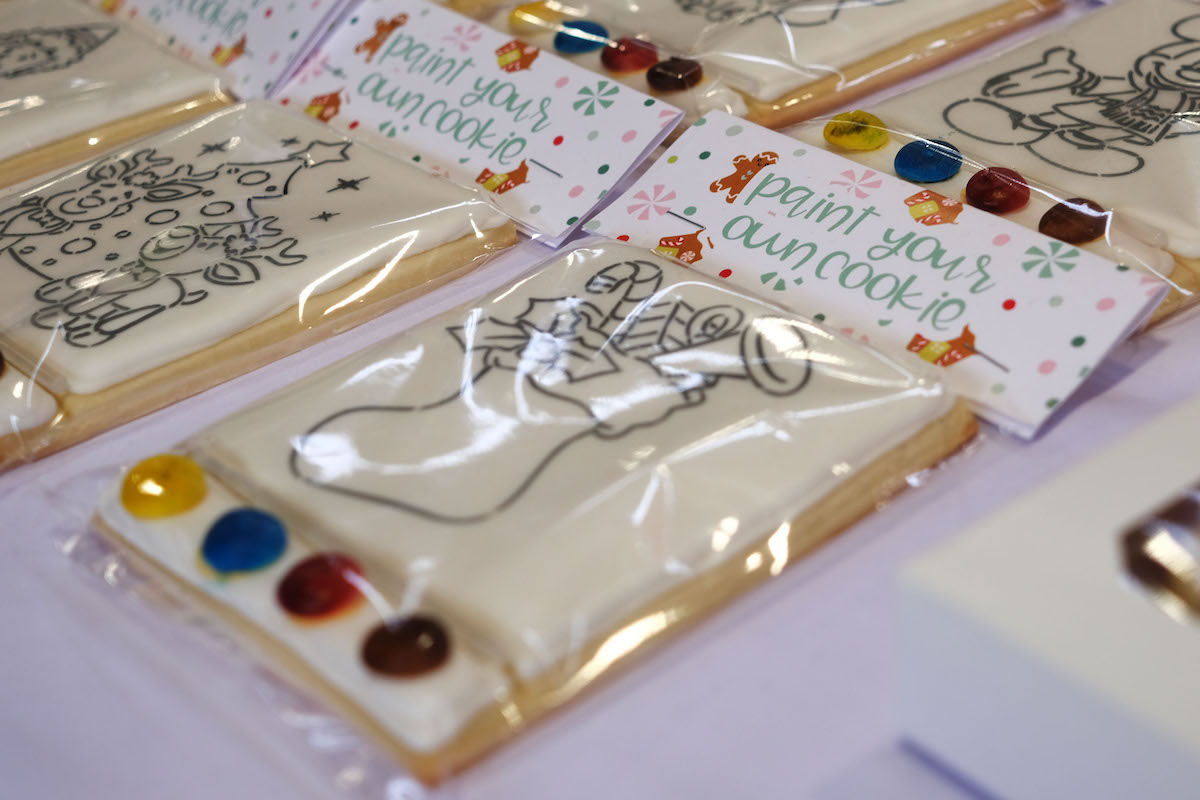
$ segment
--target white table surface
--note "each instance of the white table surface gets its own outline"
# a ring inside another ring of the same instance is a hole
[[[435,795],[470,800],[578,800],[626,798],[766,798],[959,800],[982,796],[901,746],[894,716],[896,631],[894,574],[902,561],[946,538],[1199,390],[1200,316],[1193,313],[1124,345],[1096,372],[1038,441],[1026,445],[986,428],[983,442],[823,549],[628,672],[514,741]],[[153,453],[314,369],[507,281],[547,253],[527,242],[467,278],[354,331],[45,460],[0,476],[0,798],[326,798],[343,796],[331,766],[298,741],[255,694],[238,662],[196,645],[158,614],[126,601],[61,553],[55,544],[64,531],[80,526],[90,504],[88,475]],[[392,781],[389,790],[358,795],[413,800],[427,794],[405,781]]]

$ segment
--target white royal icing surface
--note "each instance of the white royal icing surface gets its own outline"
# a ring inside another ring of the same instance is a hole
[[[1174,257],[1167,251],[1140,237],[1143,232],[1123,216],[1115,215],[1106,236],[1079,247],[1108,259],[1166,279],[1175,267]],[[888,144],[874,151],[854,151],[832,146],[824,139],[823,131],[829,117],[809,121],[787,131],[802,141],[822,148],[882,173],[895,175],[894,162],[897,152],[905,145],[922,137],[899,131],[890,131]],[[1044,188],[1032,186],[1029,203],[1023,208],[1000,216],[1036,231],[1042,216],[1056,203],[1068,198]],[[965,190],[970,178],[988,165],[980,162],[973,152],[964,152],[962,169],[951,179],[939,182],[916,184],[923,188],[965,202]]]
[[[442,668],[420,678],[400,679],[376,675],[365,667],[359,656],[364,639],[382,620],[421,610],[404,602],[392,606],[375,593],[354,608],[322,621],[298,620],[285,612],[275,599],[278,583],[294,565],[316,552],[303,535],[303,526],[288,525],[288,547],[279,561],[263,570],[220,578],[204,567],[199,550],[209,528],[224,512],[245,506],[245,501],[211,478],[206,499],[192,511],[168,519],[144,520],[133,517],[121,506],[118,485],[112,485],[102,498],[99,512],[104,521],[151,559],[215,600],[251,619],[279,643],[319,671],[335,689],[357,700],[369,699],[364,709],[411,748],[427,752],[445,743],[474,713],[506,696],[508,683],[499,669],[466,645],[464,636],[452,628],[448,632],[451,641],[450,658]],[[369,567],[363,577],[372,581]]]
[[[422,605],[480,651],[508,663],[526,680],[615,628],[621,618],[680,581],[730,558],[746,558],[746,549],[887,450],[946,412],[953,401],[941,386],[843,338],[627,244],[604,243],[563,254],[529,277],[311,377],[204,433],[190,444],[198,460],[251,501],[284,517],[316,546],[352,554],[391,599]],[[115,515],[108,504],[104,518],[144,548],[146,524]],[[355,687],[355,701],[372,714],[390,685]],[[190,539],[179,556],[165,560],[187,580],[195,544]],[[768,563],[746,567],[780,570],[789,556],[777,542]],[[253,609],[246,612],[273,634],[280,620]],[[460,708],[459,726],[477,707],[443,698],[442,706]]]
[[[745,0],[588,0],[591,8],[606,19],[620,20],[622,25],[669,49],[694,54],[730,85],[763,100],[772,100],[924,31],[933,29],[1001,4],[1008,0],[833,0],[829,2],[752,2]]]
[[[1068,197],[1086,197],[1165,235],[1169,249],[1183,256],[1200,257],[1200,135],[1200,69],[1200,6],[1186,0],[1125,0],[1089,14],[1071,26],[989,59],[980,65],[882,103],[876,112],[889,125],[949,141],[994,165],[1013,168],[1032,179],[1062,189]]]
[[[53,420],[57,414],[58,408],[56,399],[44,389],[10,364],[4,363],[0,365],[0,436],[28,430]]]
[[[193,96],[219,91],[216,76],[172,57],[135,32],[82,3],[71,0],[7,0],[0,3],[0,156],[5,158],[91,128]]]
[[[52,392],[92,393],[203,348],[383,265],[434,247],[504,223],[507,219],[474,193],[439,180],[301,114],[256,102],[228,108],[203,120],[137,143],[20,192],[0,195],[0,264],[7,289],[0,297],[0,348],[21,366],[30,366],[46,353],[38,379]]]

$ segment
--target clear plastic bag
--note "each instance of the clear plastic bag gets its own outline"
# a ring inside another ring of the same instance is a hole
[[[935,381],[819,326],[705,279],[646,251],[616,242],[591,243],[561,254],[517,282],[313,375],[190,439],[175,452],[144,460],[103,491],[95,529],[173,586],[182,587],[288,675],[362,726],[427,783],[444,779],[662,640],[803,556],[966,443],[977,430],[968,408]]]
[[[768,127],[782,127],[828,111],[938,65],[958,55],[1059,10],[1065,0],[871,0],[739,2],[735,0],[551,0],[499,7],[488,0],[453,0],[447,5],[472,14],[531,43],[659,97],[686,111],[692,120],[714,109],[741,116]]]
[[[79,2],[68,0],[7,0],[0,4],[0,122],[5,136],[0,143],[0,187],[10,186],[209,112],[228,103],[215,73],[180,62],[134,31]]]
[[[1200,145],[1194,109],[1200,108],[1200,83],[1189,71],[1200,50],[1200,13],[1190,0],[1156,0],[1147,3],[1121,2],[1089,14],[1072,25],[997,56],[971,68],[897,96],[867,110],[811,121],[791,132],[800,139],[829,149],[875,170],[901,175],[938,193],[1005,216],[1074,246],[1084,247],[1121,264],[1160,277],[1173,288],[1150,322],[1158,321],[1200,300],[1200,209],[1193,171]]]
[[[228,108],[190,125],[157,135],[0,198],[0,253],[6,278],[0,301],[0,470],[56,451],[345,330],[474,268],[490,253],[516,242],[513,224],[475,193],[433,178],[400,161],[340,135],[304,115],[256,102]]]

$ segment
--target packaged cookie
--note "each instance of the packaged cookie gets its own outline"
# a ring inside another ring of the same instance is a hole
[[[257,367],[363,321],[476,266],[483,256],[516,241],[512,223],[472,192],[438,180],[306,117],[257,102],[230,107],[192,124],[144,140],[0,198],[0,262],[6,290],[0,295],[0,420],[0,470],[55,451]]]
[[[825,145],[878,171],[891,171],[942,194],[1026,224],[1070,245],[1093,250],[1118,262],[1165,278],[1174,290],[1152,318],[1157,321],[1200,300],[1200,212],[1195,171],[1200,149],[1194,117],[1200,105],[1200,75],[1192,68],[1200,56],[1200,8],[1187,0],[1126,0],[1092,13],[1066,28],[869,109],[811,123],[799,132],[800,139]]]
[[[0,168],[0,186],[10,186],[207,113],[229,103],[214,74],[179,61],[133,31],[80,2],[69,0],[6,0],[0,3]]]
[[[106,491],[95,520],[99,528],[150,571],[187,590],[283,674],[323,697],[383,742],[424,781],[435,782],[468,765],[522,728],[751,586],[765,580],[871,511],[915,472],[939,463],[975,434],[973,417],[939,383],[834,333],[631,245],[594,240],[554,258],[525,278],[305,379],[165,453],[136,464]]]
[[[782,127],[830,110],[926,70],[1059,10],[1064,0],[869,0],[740,2],[736,0],[566,0],[544,0],[499,8],[485,0],[458,0],[448,5],[478,16],[532,45],[578,62],[684,109],[693,119],[713,109],[745,117],[768,127]]]

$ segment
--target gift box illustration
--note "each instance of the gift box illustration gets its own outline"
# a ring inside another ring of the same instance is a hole
[[[497,63],[503,71],[511,73],[529,69],[540,53],[540,48],[515,39],[496,49]]]
[[[242,35],[240,39],[232,46],[223,46],[219,44],[214,48],[211,54],[211,60],[215,63],[221,66],[228,66],[246,52],[246,46],[247,40],[245,35]]]
[[[522,184],[526,183],[528,179],[528,166],[526,161],[522,160],[516,168],[508,172],[497,173],[488,168],[484,168],[474,181],[482,185],[487,191],[499,194],[503,194]]]
[[[688,264],[696,262],[702,259],[702,251],[703,247],[700,237],[701,230],[692,233],[676,236],[669,236],[661,238],[655,251]],[[710,238],[709,247],[713,246]]]
[[[913,219],[922,224],[929,226],[954,223],[963,208],[963,203],[931,191],[925,190],[906,198],[905,202]]]
[[[340,112],[342,90],[313,97],[304,112],[323,122],[329,122]]]
[[[976,337],[968,326],[964,326],[960,335],[954,339],[942,341],[933,341],[918,333],[914,335],[907,346],[907,350],[915,353],[924,360],[940,367],[948,367],[970,356],[978,354],[975,348]]]

